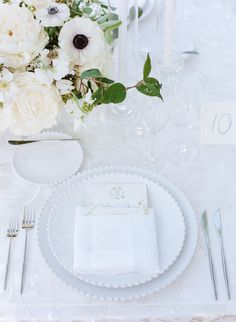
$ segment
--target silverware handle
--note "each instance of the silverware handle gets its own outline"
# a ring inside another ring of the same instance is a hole
[[[204,230],[205,240],[206,240],[208,256],[209,264],[211,278],[214,292],[215,300],[218,300],[218,297],[216,285],[216,281],[214,267],[212,256],[211,248],[210,243],[208,236],[207,236],[205,231]]]
[[[6,266],[5,273],[4,286],[4,290],[6,290],[8,277],[9,270],[10,258],[11,254],[11,250],[12,238],[10,238],[9,243],[8,252]]]
[[[219,236],[220,247],[221,253],[221,258],[223,271],[225,284],[227,292],[228,299],[230,300],[231,298],[229,283],[228,277],[228,273],[226,260],[225,256],[224,245],[222,236]]]
[[[21,145],[33,143],[56,143],[66,141],[77,141],[80,139],[69,138],[67,139],[44,139],[40,140],[42,139],[34,140],[9,140],[8,143],[12,145]]]
[[[28,229],[25,229],[26,232],[25,235],[24,251],[23,260],[22,269],[21,278],[21,282],[20,293],[23,294],[24,285],[25,281],[26,264],[27,251],[28,237]]]

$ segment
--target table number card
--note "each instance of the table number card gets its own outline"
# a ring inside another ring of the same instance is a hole
[[[216,102],[214,103],[207,103],[202,106],[201,113],[201,144],[223,144],[225,145],[236,144],[236,103]]]

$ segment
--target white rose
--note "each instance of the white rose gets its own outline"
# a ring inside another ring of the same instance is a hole
[[[4,63],[7,67],[11,67],[17,69],[26,66],[41,52],[48,42],[48,35],[33,16],[29,9],[24,7],[20,7],[16,5],[0,4],[0,63]]]
[[[21,73],[15,74],[15,82],[18,87],[19,92],[10,106],[11,112],[10,129],[13,134],[20,135],[31,135],[39,132],[45,128],[49,128],[56,124],[56,119],[62,103],[61,96],[53,84],[49,86],[41,84],[33,73],[28,72],[26,73]]]

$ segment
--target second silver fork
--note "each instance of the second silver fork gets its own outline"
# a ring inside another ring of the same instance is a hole
[[[33,229],[35,225],[35,219],[34,210],[31,208],[25,208],[22,222],[22,229],[26,230],[25,231],[25,240],[24,249],[23,262],[21,280],[21,285],[20,289],[21,295],[23,292],[25,279],[26,269],[27,250],[28,246],[28,236],[29,230]]]

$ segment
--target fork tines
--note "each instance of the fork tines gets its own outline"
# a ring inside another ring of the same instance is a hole
[[[33,208],[29,208],[25,207],[24,209],[24,213],[22,222],[22,226],[23,230],[25,227],[26,229],[29,228],[33,228],[35,223],[35,216]]]
[[[14,237],[18,234],[19,228],[18,218],[14,217],[11,217],[9,221],[9,224],[7,230],[7,237]]]

